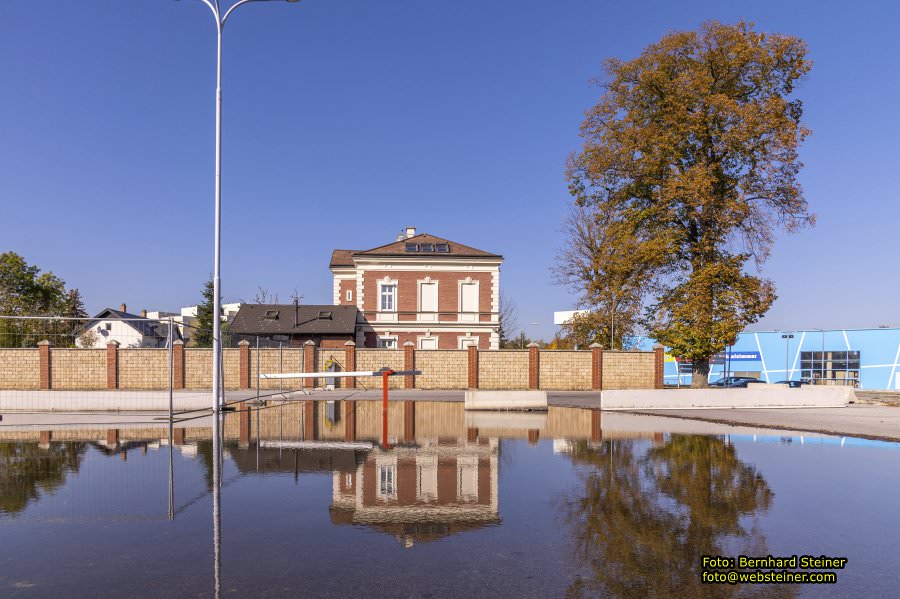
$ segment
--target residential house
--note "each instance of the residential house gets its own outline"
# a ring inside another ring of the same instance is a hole
[[[243,304],[228,327],[232,346],[236,346],[242,339],[255,343],[257,336],[268,346],[279,343],[289,346],[301,346],[310,339],[319,347],[332,348],[342,348],[347,341],[355,340],[359,310],[354,306],[312,305],[295,304]]]
[[[416,232],[415,227],[408,227],[392,243],[366,250],[333,250],[330,266],[333,276],[334,304],[342,306],[354,306],[359,309],[361,318],[356,340],[358,345],[368,347],[399,348],[409,340],[419,349],[461,349],[473,345],[483,349],[499,349],[500,268],[503,260],[502,256],[429,234]]]
[[[119,310],[108,308],[104,309],[91,320],[86,323],[76,338],[75,345],[80,348],[104,348],[112,341],[118,342],[121,348],[168,348],[168,323],[164,320],[151,319],[146,317],[146,311],[140,316],[128,313],[126,305],[122,304]],[[183,339],[177,327],[173,327],[173,341]]]

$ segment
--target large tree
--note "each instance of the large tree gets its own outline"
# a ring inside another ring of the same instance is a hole
[[[730,343],[740,331],[760,318],[776,299],[773,282],[748,273],[748,262],[759,268],[770,252],[776,226],[791,231],[814,222],[798,180],[798,146],[810,131],[801,123],[802,105],[793,95],[796,84],[810,69],[805,42],[789,35],[758,33],[751,24],[741,21],[733,26],[709,21],[696,32],[671,32],[631,61],[607,59],[605,92],[582,124],[583,149],[569,160],[569,182],[577,206],[588,210],[604,233],[614,237],[613,253],[600,253],[592,267],[614,287],[645,306],[647,331],[681,358],[693,362],[693,386],[706,386],[710,357]],[[623,273],[631,284],[619,287],[609,274]]]

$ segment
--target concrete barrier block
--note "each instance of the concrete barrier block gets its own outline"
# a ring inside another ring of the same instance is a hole
[[[538,390],[520,391],[505,391],[470,389],[465,392],[465,410],[539,410],[546,411],[548,406],[547,392]]]

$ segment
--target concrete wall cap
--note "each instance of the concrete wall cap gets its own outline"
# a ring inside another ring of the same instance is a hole
[[[403,345],[403,347],[414,347],[415,344],[414,343],[410,341],[406,341]]]
[[[315,342],[313,340],[309,339],[303,344],[306,346],[314,346],[315,344]]]
[[[350,347],[356,346],[356,344],[354,341],[350,340],[349,340],[344,343],[345,346]]]
[[[525,347],[532,348],[539,348],[539,346],[537,343],[533,342],[531,342]]]
[[[120,345],[120,343],[119,342],[115,340],[110,340],[112,341],[107,342],[106,346],[107,348],[112,347],[119,347]]]
[[[654,350],[659,349],[663,349],[664,347],[662,344],[658,343],[657,343],[653,345],[653,348]]]
[[[38,346],[48,346],[52,345],[50,341],[48,340],[42,340],[37,343]]]
[[[598,343],[593,343],[588,347],[591,349],[603,349],[603,345],[602,345]]]
[[[178,339],[173,342],[173,345],[179,345],[183,346],[184,345],[184,341],[180,339]]]
[[[249,341],[245,339],[246,340],[242,340],[237,344],[240,346],[249,346],[250,344],[250,342]]]

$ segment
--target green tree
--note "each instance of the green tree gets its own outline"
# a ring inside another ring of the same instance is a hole
[[[215,296],[213,279],[211,277],[205,284],[202,294],[203,296],[203,302],[198,305],[196,327],[192,336],[195,346],[200,347],[212,347],[213,339],[213,328],[214,300]]]
[[[23,257],[13,252],[0,253],[0,316],[36,316],[82,317],[87,316],[80,293],[77,289],[67,290],[64,281],[51,272],[42,272],[39,267],[27,263]],[[81,327],[81,322],[58,320],[32,320],[0,319],[0,347],[30,347],[43,338],[51,338],[56,345],[71,346]]]
[[[791,231],[814,223],[797,178],[801,167],[797,148],[810,131],[801,123],[802,103],[793,97],[794,86],[810,69],[805,42],[789,35],[758,33],[749,22],[726,25],[714,21],[704,24],[698,32],[671,32],[631,61],[607,59],[605,92],[582,125],[583,149],[571,158],[569,168],[570,191],[579,207],[588,209],[619,250],[610,257],[601,253],[593,267],[611,288],[646,306],[645,323],[650,335],[672,348],[674,354],[694,363],[693,386],[706,386],[710,358],[748,325],[758,320],[776,299],[772,282],[749,274],[745,270],[751,259],[758,269],[769,255],[777,226]],[[624,272],[630,284],[620,287],[615,279]]]

